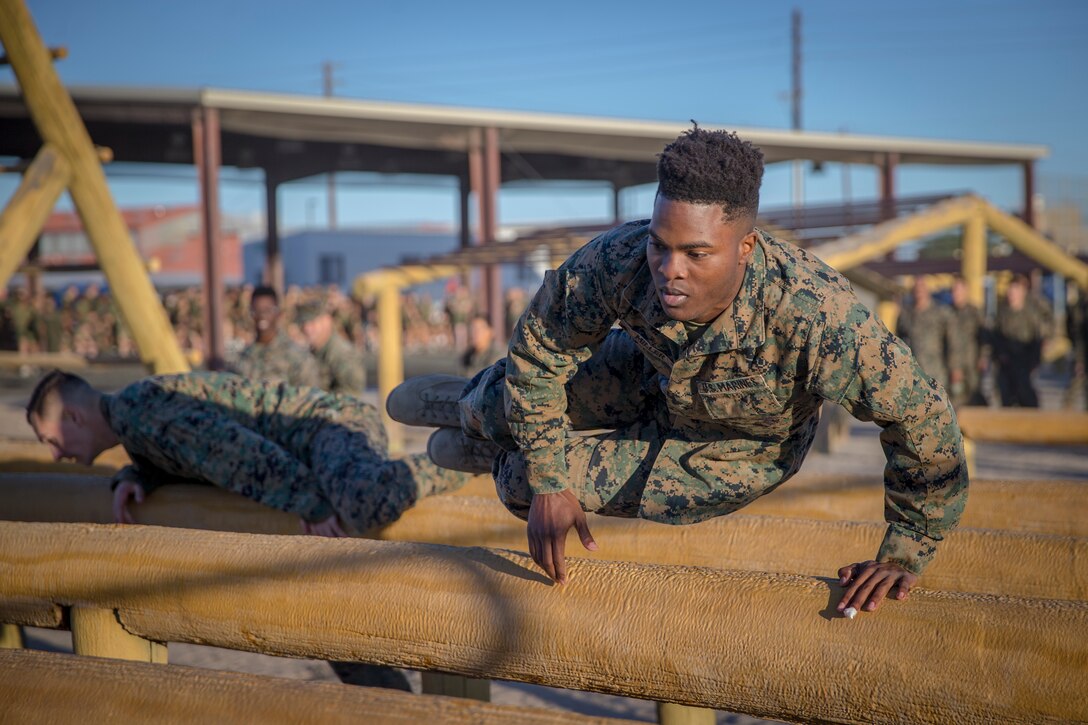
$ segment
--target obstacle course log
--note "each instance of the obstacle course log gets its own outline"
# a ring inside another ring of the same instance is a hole
[[[53,629],[63,627],[64,620],[62,608],[51,602],[31,599],[8,598],[0,598],[0,622],[16,625]]]
[[[1088,413],[1015,408],[995,409],[984,407],[965,407],[956,410],[957,418],[964,436],[979,442],[1043,445],[1088,445]]]
[[[70,620],[74,654],[108,658],[159,663],[165,663],[167,659],[167,649],[165,644],[148,640],[126,632],[115,611],[89,606],[73,606],[70,611]]]
[[[832,581],[817,578],[571,559],[569,584],[557,588],[534,570],[528,557],[516,552],[357,540],[276,537],[160,528],[0,522],[0,595],[113,608],[127,631],[149,639],[196,643],[289,656],[360,661],[593,691],[720,709],[777,719],[819,722],[896,721],[929,722],[968,721],[1039,722],[1088,718],[1088,647],[1088,603],[1010,598],[916,590],[907,602],[887,602],[880,612],[851,621],[832,614],[842,590]]]
[[[884,534],[884,523],[827,521],[753,515],[741,513],[689,526],[669,526],[645,521],[589,516],[589,524],[601,548],[596,553],[584,551],[571,539],[571,554],[590,558],[831,576],[843,565],[872,558]],[[923,585],[934,589],[1062,599],[1088,599],[1088,538],[961,528],[950,533],[923,579]],[[485,546],[526,551],[525,525],[494,499],[442,496],[424,499],[395,523],[370,533],[371,538],[462,546]],[[256,504],[248,499],[210,486],[179,485],[161,488],[141,506],[132,508],[139,523],[214,530],[272,534],[300,534],[297,518]],[[108,483],[92,477],[18,475],[0,476],[0,517],[32,521],[111,523]]]
[[[961,523],[962,527],[1081,537],[1088,536],[1088,518],[1082,514],[1088,483],[1074,480],[1012,481],[972,481],[968,501]],[[12,520],[110,522],[109,502],[101,499],[110,496],[107,480],[96,476],[78,476],[66,473],[0,473],[0,517]],[[741,510],[745,514],[841,521],[883,521],[883,489],[869,478],[798,478]],[[202,524],[202,517],[214,515],[214,510],[206,511],[189,499],[193,486],[164,486],[149,497],[143,507],[133,507],[138,522],[262,533],[294,533],[298,521],[284,514],[280,523],[256,522],[249,528],[229,523],[233,511],[243,511],[259,518],[264,508],[237,495],[221,512],[228,522],[223,525]],[[480,495],[493,501],[493,485],[487,475],[473,478],[459,493]],[[192,506],[191,513],[170,513],[168,508]]]
[[[13,722],[133,722],[192,723],[196,722],[323,723],[470,723],[484,725],[515,722],[530,725],[560,725],[564,723],[620,723],[614,720],[584,717],[570,713],[478,703],[443,697],[422,697],[398,691],[243,674],[174,665],[120,662],[63,654],[25,651],[0,653],[0,699],[4,704],[4,719]]]

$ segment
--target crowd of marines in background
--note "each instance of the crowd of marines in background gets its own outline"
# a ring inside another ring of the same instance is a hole
[[[135,343],[107,289],[93,283],[82,288],[72,285],[57,292],[42,290],[33,296],[26,286],[0,287],[0,349],[25,353],[74,353],[90,360],[110,361],[136,358]],[[320,377],[305,371],[314,368],[309,358],[334,349],[341,359],[350,353],[360,362],[366,354],[376,354],[379,343],[375,300],[357,300],[333,286],[290,287],[273,301],[279,342],[289,341],[288,357],[292,368],[304,369],[290,376],[302,384],[320,384]],[[467,285],[451,279],[440,298],[427,293],[409,291],[403,295],[403,339],[406,352],[454,353],[460,362],[460,372],[471,373],[492,362],[502,352],[499,338],[504,339],[529,301],[524,290],[515,286],[506,291],[506,331],[497,335]],[[239,372],[246,372],[245,359],[247,350],[253,355],[261,314],[268,315],[267,301],[254,303],[254,294],[263,288],[252,285],[227,288],[224,303],[223,331],[228,365]],[[202,289],[194,286],[161,292],[163,304],[182,350],[197,367],[202,363],[205,329]],[[319,312],[331,319],[331,340],[314,347],[306,328],[320,328]],[[273,358],[268,349],[261,358]]]
[[[968,302],[966,285],[956,277],[948,291],[936,296],[922,276],[902,301],[894,332],[908,344],[924,369],[947,389],[955,405],[988,405],[983,382],[988,371],[993,377],[992,397],[1003,406],[1037,407],[1040,402],[1031,377],[1043,362],[1048,341],[1064,333],[1072,346],[1064,361],[1070,383],[1064,404],[1088,407],[1085,358],[1088,353],[1088,293],[1069,287],[1064,330],[1056,329],[1050,301],[1032,289],[1028,278],[1017,274],[1008,281],[989,316]],[[327,370],[350,365],[361,370],[364,355],[376,353],[379,338],[374,300],[355,300],[335,286],[292,287],[275,299],[277,347],[262,350],[257,339],[261,302],[254,306],[254,285],[227,289],[223,322],[229,366],[245,374],[259,374],[322,387],[337,386]],[[90,359],[122,359],[136,357],[135,345],[108,292],[93,282],[82,289],[72,285],[56,293],[42,291],[34,298],[25,286],[0,289],[0,349],[24,352],[71,352]],[[455,352],[463,373],[470,374],[501,356],[500,335],[496,335],[469,288],[452,279],[441,297],[407,291],[403,297],[404,345],[407,352]],[[203,298],[199,286],[164,291],[163,303],[181,347],[196,364],[201,360],[204,331]],[[529,301],[524,290],[512,287],[506,294],[506,332],[511,329]],[[318,329],[318,345],[313,345],[310,320],[327,314],[332,334]],[[344,390],[366,386],[361,374],[341,372],[340,378],[351,380]],[[258,352],[276,371],[245,360]]]

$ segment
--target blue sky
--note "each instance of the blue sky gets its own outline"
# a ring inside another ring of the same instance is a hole
[[[1052,155],[1038,167],[1043,192],[1052,180],[1085,176],[1088,154],[1083,132],[1088,112],[1085,72],[1088,68],[1088,4],[1077,0],[921,2],[683,2],[384,2],[197,0],[186,2],[30,0],[28,4],[47,43],[68,46],[71,56],[57,65],[65,82],[72,85],[205,86],[315,94],[321,91],[321,62],[335,61],[338,96],[679,121],[694,119],[707,126],[789,127],[790,13],[795,6],[803,12],[804,127],[811,130],[1045,144]],[[343,177],[338,200],[342,225],[454,221],[456,210],[455,188],[445,179],[423,179],[415,186],[363,174]],[[567,185],[504,190],[499,207],[502,222],[604,220],[609,210],[604,188]],[[899,178],[900,193],[973,189],[1006,206],[1019,205],[1020,174],[1017,170],[904,168]],[[109,171],[115,195],[122,205],[195,202],[197,194],[192,170],[115,165]],[[840,200],[848,183],[852,198],[874,198],[877,175],[865,167],[832,167],[806,178],[806,197],[812,201]],[[288,186],[282,197],[286,227],[324,223],[324,181],[315,179]],[[226,211],[258,214],[263,208],[260,174],[227,171],[222,191]],[[784,167],[767,170],[764,205],[789,203],[789,170]],[[624,202],[629,215],[649,213],[652,188],[628,192]],[[0,176],[0,200],[10,195],[16,179]],[[7,69],[0,71],[0,84],[14,80]]]

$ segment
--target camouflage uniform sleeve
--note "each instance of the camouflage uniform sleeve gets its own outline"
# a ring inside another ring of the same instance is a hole
[[[507,419],[513,436],[526,458],[528,483],[533,493],[556,493],[568,488],[565,450],[567,401],[564,387],[607,334],[616,318],[599,277],[597,262],[598,245],[592,242],[570,258],[558,270],[549,273],[515,329],[509,348],[506,371]]]
[[[338,392],[342,392],[361,397],[365,391],[365,371],[362,358],[351,348],[343,345],[342,354],[336,356],[332,362],[331,371],[336,382]]]
[[[132,481],[140,484],[144,491],[148,495],[165,485],[174,484],[211,485],[208,481],[200,479],[191,479],[174,476],[156,467],[148,461],[138,456],[132,456],[133,464],[127,465],[118,470],[111,480],[111,490],[115,489],[123,481]]]
[[[810,389],[823,398],[842,404],[859,420],[874,421],[883,428],[880,439],[888,461],[884,473],[885,497],[885,517],[889,525],[877,557],[878,562],[894,562],[919,575],[932,559],[943,536],[958,523],[967,499],[968,478],[961,431],[943,390],[924,373],[904,344],[894,337],[861,303],[846,304],[834,299],[825,305],[818,319],[822,326],[818,345],[814,345]]]
[[[297,387],[321,387],[321,381],[320,370],[314,356],[307,350],[299,348],[300,352],[297,356],[297,363],[293,368],[292,381],[291,379],[290,384]]]
[[[249,498],[263,505],[297,515],[311,522],[325,520],[335,512],[321,492],[320,485],[308,467],[274,442],[222,415],[210,415],[206,409],[194,406],[192,410],[177,412],[166,431],[172,442],[170,454],[186,472]]]

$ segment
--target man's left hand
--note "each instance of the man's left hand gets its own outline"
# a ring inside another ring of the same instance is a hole
[[[837,607],[839,613],[852,606],[857,611],[875,611],[894,588],[893,597],[898,600],[906,599],[912,586],[916,583],[918,576],[908,571],[900,565],[889,562],[881,563],[872,560],[845,566],[839,570],[840,584],[847,587]]]

